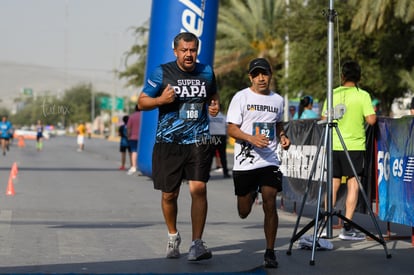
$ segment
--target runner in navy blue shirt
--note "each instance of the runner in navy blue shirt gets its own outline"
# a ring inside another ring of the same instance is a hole
[[[144,110],[160,109],[152,160],[152,175],[155,189],[162,191],[162,209],[168,231],[167,258],[176,258],[180,256],[179,247],[181,240],[177,227],[177,201],[182,180],[188,180],[192,201],[191,211],[192,225],[192,243],[188,256],[188,261],[195,261],[212,258],[212,253],[205,245],[202,239],[207,213],[207,193],[206,184],[209,178],[211,160],[209,122],[208,114],[215,116],[219,113],[219,98],[217,92],[214,72],[211,66],[196,62],[199,43],[198,39],[194,34],[186,32],[177,35],[174,40],[174,52],[176,60],[159,66],[150,74],[138,99],[139,109]]]

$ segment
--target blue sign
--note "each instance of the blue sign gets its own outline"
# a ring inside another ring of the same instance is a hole
[[[379,129],[377,136],[378,152],[377,156],[378,178],[379,214],[379,218],[384,221],[392,222],[406,225],[414,227],[414,116],[407,116],[399,119],[379,119],[378,125]]]

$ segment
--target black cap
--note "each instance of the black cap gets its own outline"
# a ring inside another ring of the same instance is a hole
[[[251,61],[249,67],[249,74],[251,74],[254,70],[259,69],[261,69],[266,71],[270,74],[272,71],[271,67],[269,63],[266,59],[262,58],[256,58]]]

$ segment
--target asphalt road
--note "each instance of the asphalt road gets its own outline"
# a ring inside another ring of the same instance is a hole
[[[34,141],[26,141],[26,146],[22,148],[13,145],[7,155],[0,158],[0,273],[82,273],[87,274],[120,273],[137,274],[194,273],[285,274],[414,274],[414,250],[410,239],[387,241],[387,248],[393,258],[387,259],[382,245],[374,241],[351,242],[331,239],[335,249],[328,251],[316,251],[315,266],[310,265],[311,251],[298,249],[295,243],[291,255],[286,255],[297,217],[292,211],[292,204],[286,201],[285,210],[279,210],[280,222],[276,246],[279,268],[274,270],[266,270],[261,267],[265,245],[263,233],[263,216],[260,204],[256,204],[250,216],[242,221],[237,214],[232,179],[223,179],[219,173],[212,173],[212,178],[208,184],[209,209],[204,239],[213,252],[213,259],[194,263],[187,262],[186,257],[191,239],[190,200],[187,184],[183,184],[179,201],[178,225],[182,238],[181,250],[182,258],[173,260],[165,258],[167,234],[160,208],[160,192],[153,190],[151,179],[144,176],[127,176],[125,171],[119,171],[120,157],[117,143],[98,138],[86,139],[85,152],[77,152],[76,137],[56,137],[46,141],[42,152],[36,152]],[[6,192],[13,163],[17,164],[18,172],[13,184],[15,195],[9,196]],[[301,220],[301,226],[308,223],[315,208],[308,205]],[[400,236],[411,234],[411,228],[395,225],[391,228]],[[368,231],[373,229],[368,216],[360,215],[355,218],[367,227]],[[380,222],[381,229],[385,231],[385,224]]]

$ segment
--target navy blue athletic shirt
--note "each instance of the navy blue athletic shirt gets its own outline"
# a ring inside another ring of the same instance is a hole
[[[156,67],[146,82],[142,92],[153,98],[160,96],[167,85],[170,84],[175,91],[176,97],[174,102],[159,107],[159,117],[156,135],[156,143],[166,143],[187,144],[202,143],[210,138],[209,129],[208,106],[212,96],[217,92],[216,85],[215,76],[211,66],[203,64],[197,63],[195,69],[191,72],[182,71],[178,66],[175,61]]]

